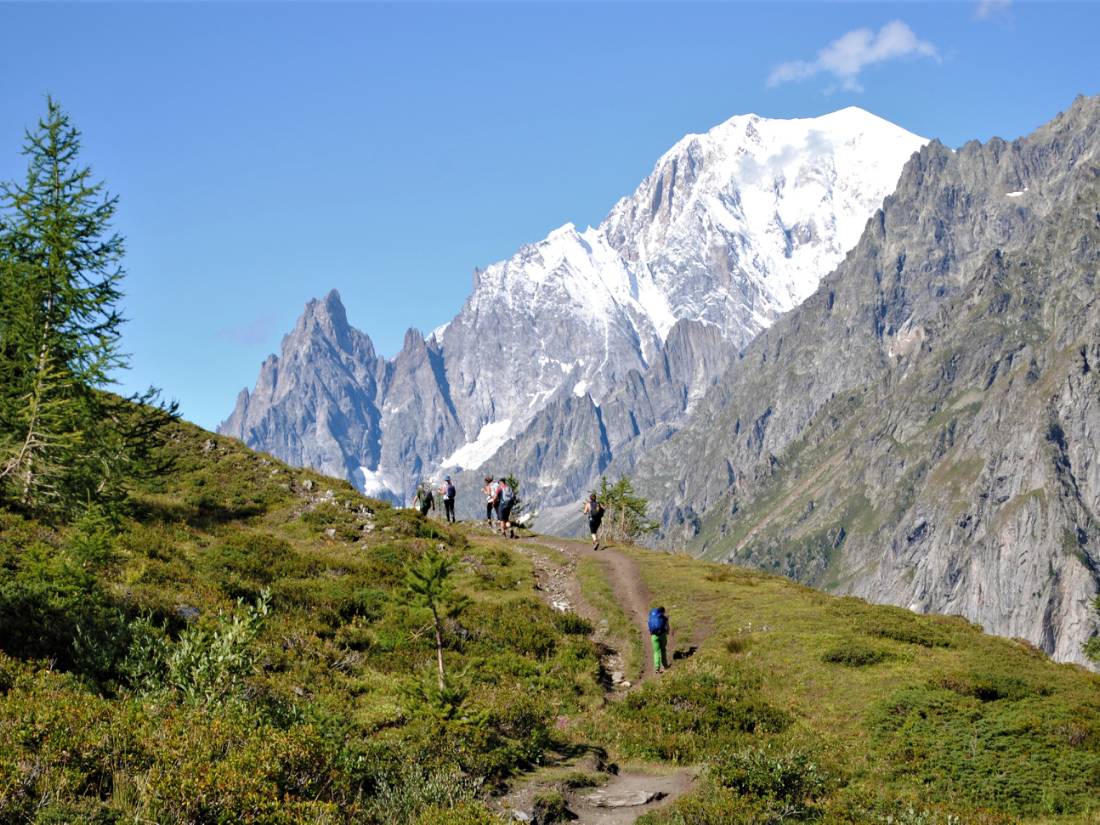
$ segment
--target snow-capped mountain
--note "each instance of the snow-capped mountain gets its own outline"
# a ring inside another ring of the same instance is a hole
[[[393,361],[352,368],[357,353],[374,352],[369,343],[347,333],[309,341],[314,361],[301,357],[302,335],[287,337],[282,357],[267,361],[255,393],[244,393],[221,431],[287,459],[316,463],[314,442],[324,441],[324,470],[338,468],[368,493],[404,498],[420,478],[446,468],[476,469],[514,437],[525,433],[540,414],[571,398],[588,401],[590,409],[666,362],[666,341],[678,321],[715,328],[717,337],[685,332],[674,339],[735,351],[813,291],[821,277],[837,265],[897,179],[904,162],[925,140],[860,109],[850,108],[816,118],[787,121],[740,115],[701,135],[688,135],[668,151],[634,193],[618,202],[600,226],[579,231],[569,223],[506,260],[475,272],[474,290],[455,319],[426,338],[411,329],[401,353]],[[712,377],[707,370],[687,369],[659,380],[665,392],[693,399]],[[539,438],[564,437],[565,430],[551,426]],[[321,337],[334,326],[321,323],[308,328]],[[332,309],[332,296],[306,313]],[[300,387],[314,400],[303,405]],[[371,376],[358,390],[357,375]],[[355,345],[345,352],[341,340]]]

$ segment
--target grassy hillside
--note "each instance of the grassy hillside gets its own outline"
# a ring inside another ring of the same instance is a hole
[[[647,823],[818,822],[1100,822],[1100,679],[1078,668],[1054,664],[1025,644],[992,638],[960,619],[929,617],[829,596],[766,574],[622,547],[674,620],[673,648],[699,647],[665,674],[626,692],[608,692],[591,621],[549,609],[534,587],[534,563],[546,550],[528,542],[502,542],[469,525],[451,529],[361,497],[347,485],[284,465],[186,425],[177,425],[169,445],[177,470],[160,488],[140,491],[133,517],[115,529],[93,516],[62,529],[0,511],[0,822],[274,822],[485,823],[498,821],[496,794],[542,765],[557,765],[561,791],[580,782],[567,768],[582,754],[596,755],[595,767],[699,765],[701,777],[692,793],[642,820]],[[448,689],[437,688],[431,615],[406,597],[406,570],[439,547],[456,561],[454,583],[468,602],[444,627]],[[638,647],[592,556],[579,564],[580,586],[634,668]]]

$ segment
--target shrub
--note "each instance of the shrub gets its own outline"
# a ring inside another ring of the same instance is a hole
[[[962,692],[933,685],[901,689],[874,707],[868,720],[880,758],[893,767],[893,776],[919,786],[946,802],[961,801],[1018,815],[1081,812],[1094,804],[1100,767],[1100,752],[1071,743],[1070,723],[1080,719],[1081,708],[1061,701],[1057,695],[1042,697],[1033,692],[1014,701],[982,701],[968,689]]]
[[[743,653],[748,648],[749,644],[748,638],[741,636],[737,636],[728,639],[725,645],[727,652],[736,655]]]
[[[17,658],[49,659],[60,669],[72,671],[101,683],[113,679],[128,646],[128,629],[125,615],[103,589],[94,575],[67,550],[35,542],[21,551],[16,550],[7,558],[0,557],[5,572],[0,579],[0,648]]]
[[[567,788],[572,789],[593,788],[605,784],[608,780],[607,774],[601,773],[593,773],[581,771],[573,771],[562,778],[562,785]]]
[[[228,616],[220,616],[213,622],[196,624],[184,630],[175,644],[168,641],[147,622],[135,623],[132,643],[126,661],[126,672],[132,684],[145,693],[164,689],[173,690],[183,701],[202,706],[211,706],[242,699],[243,680],[254,672],[256,655],[254,641],[269,610],[267,596],[263,595],[254,605]]]
[[[472,803],[481,788],[482,781],[454,768],[434,768],[409,762],[402,762],[392,766],[379,780],[371,797],[366,802],[367,820],[398,825],[414,822],[423,814],[426,822],[450,822],[445,818],[438,818],[443,812],[456,809],[469,811],[468,804]]]
[[[696,786],[692,793],[682,797],[665,809],[644,814],[636,821],[636,825],[755,825],[784,821],[763,809],[759,801],[749,797],[740,796],[716,782],[712,777],[704,777]]]
[[[316,565],[293,550],[286,541],[263,533],[233,533],[220,543],[204,552],[200,560],[201,569],[211,575],[222,590],[232,597],[253,600],[258,596],[261,589],[275,581],[288,578],[314,575],[317,571]]]
[[[649,683],[609,706],[608,713],[617,728],[614,734],[628,755],[679,762],[690,761],[728,745],[745,734],[783,732],[792,721],[788,714],[764,701],[759,694],[759,680],[745,671],[732,669],[722,672],[674,671],[657,681]]]
[[[1005,674],[989,673],[973,673],[966,675],[947,675],[938,677],[932,680],[932,684],[965,696],[971,696],[983,702],[1003,700],[1016,701],[1030,696],[1050,694],[1049,688],[1042,686],[1034,688],[1019,677]]]
[[[569,821],[576,818],[568,809],[565,799],[559,791],[548,790],[539,792],[533,799],[533,819],[538,822],[547,825]]]
[[[457,806],[449,807],[433,805],[422,812],[416,820],[416,825],[507,825],[508,821],[478,802],[460,802]]]
[[[543,660],[554,651],[559,639],[559,628],[555,614],[543,604],[528,598],[521,598],[499,604],[483,603],[473,605],[464,615],[464,624],[468,627],[472,639],[491,651],[506,650]]]
[[[848,640],[822,653],[822,661],[827,663],[838,664],[850,667],[863,667],[879,663],[892,657],[888,652],[865,645],[855,640]]]
[[[555,612],[553,615],[553,622],[559,631],[568,635],[574,635],[587,636],[593,633],[593,627],[590,622],[575,613],[570,611],[564,612]]]
[[[712,763],[711,772],[720,783],[738,794],[776,800],[799,808],[831,791],[834,781],[815,759],[805,752],[797,750],[782,751],[771,747],[754,747],[723,755]]]
[[[1100,663],[1100,636],[1094,636],[1084,644],[1083,649],[1085,656],[1094,662]]]
[[[881,607],[862,618],[858,625],[861,630],[869,635],[930,648],[952,646],[952,641],[943,631],[933,625],[930,619],[916,616],[898,608]]]

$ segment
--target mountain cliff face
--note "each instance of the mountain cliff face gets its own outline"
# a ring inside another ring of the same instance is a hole
[[[894,185],[902,165],[924,140],[859,109],[848,109],[818,118],[783,121],[741,115],[702,135],[689,135],[667,152],[633,195],[620,201],[600,226],[580,231],[568,224],[505,261],[475,272],[475,289],[455,319],[426,338],[412,330],[393,361],[378,358],[368,337],[348,327],[336,293],[310,305],[276,358],[266,361],[253,393],[242,392],[236,408],[219,430],[284,459],[347,477],[368,493],[402,500],[425,475],[477,469],[490,460],[497,471],[522,472],[529,491],[540,490],[548,505],[575,498],[612,459],[615,451],[655,430],[663,440],[743,345],[810,293],[857,239],[867,219]]]
[[[662,502],[666,538],[679,544],[688,538],[703,555],[769,568],[816,585],[922,611],[960,613],[993,633],[1026,638],[1061,660],[1082,661],[1081,644],[1097,631],[1093,602],[1100,582],[1100,380],[1100,308],[1096,296],[1100,255],[1100,99],[1079,98],[1070,109],[1026,139],[967,144],[956,152],[932,142],[906,165],[899,184],[847,257],[810,298],[756,339],[698,404],[683,429],[639,459],[635,473],[653,502]]]

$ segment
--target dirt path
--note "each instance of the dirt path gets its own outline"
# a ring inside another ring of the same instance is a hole
[[[521,785],[498,800],[501,812],[518,822],[529,822],[539,819],[537,798],[549,791],[561,792],[576,825],[632,825],[642,815],[668,806],[692,789],[696,776],[691,770],[679,769],[667,772],[622,771],[609,777],[605,783],[597,787],[569,789],[552,782],[529,782]]]
[[[597,560],[615,601],[629,621],[632,630],[642,642],[641,682],[655,677],[648,641],[647,619],[652,597],[634,558],[611,547],[594,552],[587,542],[533,535],[514,546],[530,558],[534,567],[536,591],[552,608],[576,612],[594,625],[593,639],[599,647],[605,690],[610,701],[641,683],[611,676],[624,671],[622,650],[636,640],[616,637],[608,619],[607,608],[590,603],[584,596],[576,571],[580,560]],[[522,822],[537,819],[537,798],[550,790],[561,793],[577,825],[631,825],[644,814],[667,806],[692,789],[697,772],[689,768],[665,769],[659,765],[618,770],[584,756],[579,762],[567,761],[552,770],[585,770],[599,774],[609,770],[605,784],[594,788],[569,788],[553,778],[536,774],[516,783],[510,791],[496,801],[502,812]]]
[[[594,551],[587,542],[540,536],[527,539],[528,543],[551,549],[574,559],[589,557],[597,559],[602,565],[605,577],[611,587],[615,600],[631,622],[642,641],[642,682],[655,676],[651,654],[647,648],[649,639],[647,624],[648,615],[651,605],[651,595],[634,559],[610,547]],[[626,644],[631,640],[621,640]]]

